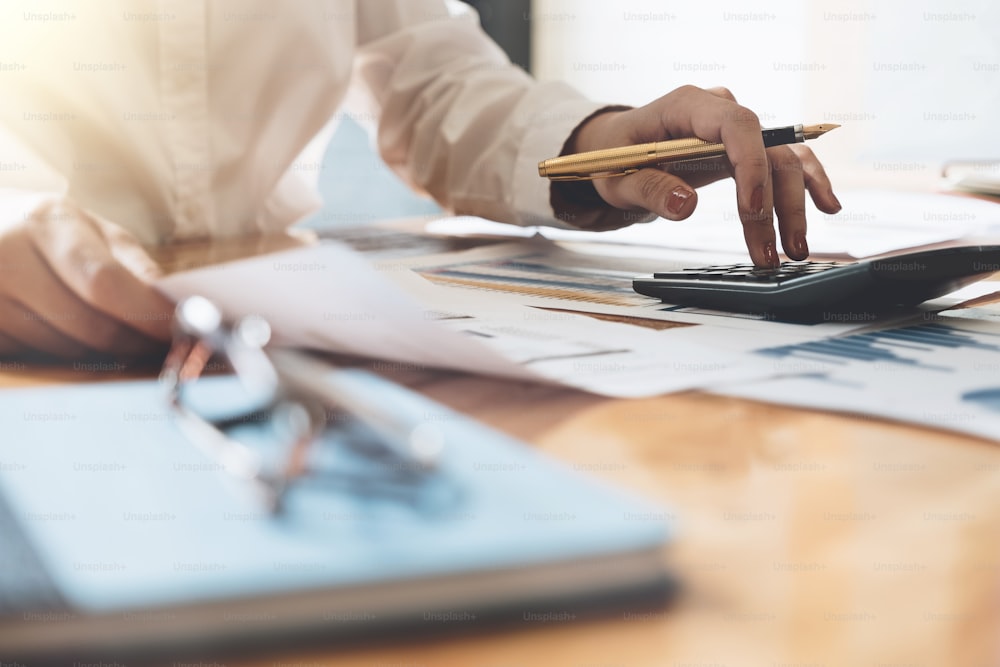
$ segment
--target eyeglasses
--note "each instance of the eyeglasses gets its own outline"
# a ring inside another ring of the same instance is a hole
[[[219,309],[207,299],[192,296],[178,304],[175,315],[174,340],[160,375],[171,408],[183,433],[228,473],[246,483],[274,514],[283,511],[292,484],[321,484],[324,489],[391,499],[424,511],[439,510],[453,504],[460,494],[438,467],[440,448],[423,446],[414,438],[413,425],[394,417],[391,410],[338,385],[336,374],[317,373],[315,362],[297,352],[265,349],[271,338],[271,328],[264,318],[250,315],[227,327]],[[222,357],[233,372],[232,376],[203,377],[211,359]]]

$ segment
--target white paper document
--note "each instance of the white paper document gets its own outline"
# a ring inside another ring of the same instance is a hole
[[[808,241],[812,254],[861,258],[968,237],[1000,235],[1000,204],[953,195],[875,190],[852,190],[838,194],[844,209],[836,215],[823,214],[807,199]],[[538,234],[556,241],[595,242],[737,254],[749,262],[731,183],[723,182],[700,190],[698,207],[690,219],[679,222],[659,219],[647,224],[636,224],[622,229],[603,232],[592,232],[547,228],[519,228],[470,217],[447,218],[429,223],[427,232],[448,235],[477,234],[522,237]]]
[[[682,334],[668,343],[656,331],[564,313],[552,313],[511,303],[434,297],[435,286],[412,287],[417,279],[401,267],[399,279],[426,296],[423,307],[349,249],[332,243],[170,275],[160,281],[159,288],[174,300],[198,294],[215,302],[230,321],[250,314],[266,317],[281,344],[390,360],[420,367],[446,368],[564,385],[610,396],[630,397],[647,396],[764,376],[768,367],[743,355],[726,353],[700,345]]]

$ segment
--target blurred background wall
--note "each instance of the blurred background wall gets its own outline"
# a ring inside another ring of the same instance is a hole
[[[533,21],[534,71],[540,79],[564,79],[596,98],[639,105],[683,84],[729,87],[741,103],[757,111],[765,125],[835,121],[844,127],[814,146],[842,182],[912,184],[919,187],[937,176],[941,162],[954,158],[1000,158],[1000,4],[993,0],[839,0],[832,2],[789,0],[707,0],[685,3],[656,0],[535,0]]]

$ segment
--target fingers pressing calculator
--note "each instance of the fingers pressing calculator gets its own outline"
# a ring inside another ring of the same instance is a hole
[[[748,264],[722,265],[653,274],[652,278],[636,278],[632,287],[638,293],[658,298],[670,304],[766,315],[774,319],[796,321],[836,320],[852,314],[869,315],[899,307],[911,306],[948,293],[1000,271],[1000,246],[964,246],[917,252],[854,262],[825,262],[803,261],[782,263],[778,268],[758,268]]]

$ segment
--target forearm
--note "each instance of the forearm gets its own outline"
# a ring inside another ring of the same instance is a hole
[[[517,224],[575,226],[577,214],[553,210],[551,184],[537,176],[537,162],[560,152],[568,136],[580,122],[602,106],[562,83],[538,83],[508,61],[505,55],[480,30],[473,16],[457,18],[438,18],[382,34],[361,45],[355,73],[362,95],[353,97],[353,108],[365,118],[378,119],[378,147],[385,161],[415,187],[427,192],[449,210]],[[376,2],[370,11],[379,10]]]

